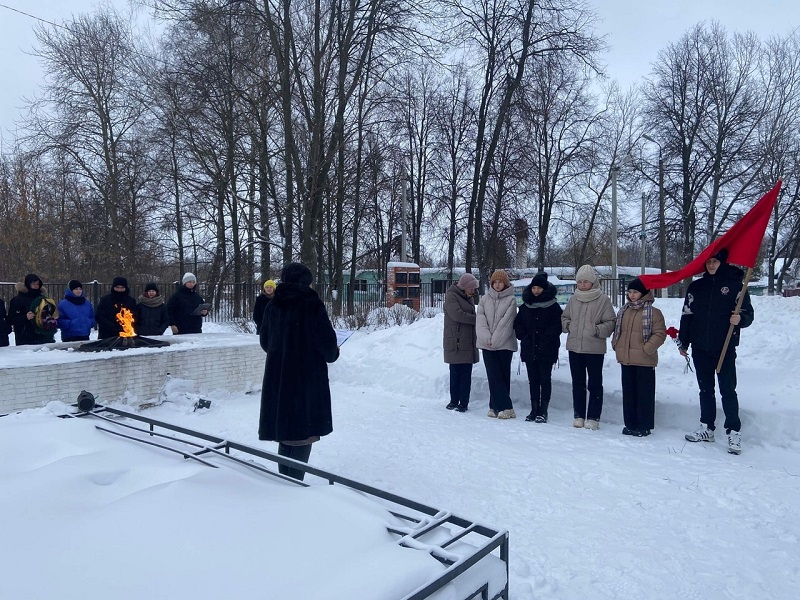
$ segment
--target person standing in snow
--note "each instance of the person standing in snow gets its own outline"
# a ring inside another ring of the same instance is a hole
[[[724,356],[721,370],[716,376],[719,385],[725,420],[724,425],[728,438],[728,451],[733,454],[741,454],[741,440],[738,396],[736,390],[736,347],[739,343],[740,329],[750,326],[754,319],[754,313],[748,292],[743,287],[743,270],[727,263],[728,250],[723,248],[706,261],[704,275],[690,284],[687,290],[682,313],[678,338],[680,355],[687,357],[689,346],[699,389],[701,428],[684,436],[686,440],[692,442],[714,442],[716,414],[715,373],[730,325],[734,325],[732,335]],[[744,296],[739,314],[734,314],[738,299],[743,292]]]
[[[278,442],[278,454],[302,462],[308,462],[313,443],[332,432],[332,409],[327,364],[335,362],[340,355],[336,335],[322,301],[315,290],[311,288],[313,274],[304,264],[290,262],[284,268],[273,299],[265,309],[259,333],[260,345],[267,354],[262,390],[258,435],[260,440]],[[278,472],[302,481],[305,475],[302,470],[280,465]]]
[[[256,325],[256,334],[259,331],[263,317],[264,311],[266,307],[270,302],[273,299],[276,287],[275,281],[271,279],[265,281],[259,294],[255,302],[253,313],[253,319]]]
[[[654,427],[655,399],[655,368],[658,363],[658,350],[666,338],[666,329],[663,313],[653,306],[654,300],[653,294],[647,289],[639,278],[635,278],[628,285],[627,294],[628,300],[620,309],[617,316],[615,331],[612,340],[612,347],[621,366],[624,426],[622,434],[643,437],[649,435]]]
[[[471,273],[465,273],[459,278],[458,282],[450,286],[445,295],[444,311],[443,345],[445,363],[449,365],[450,377],[450,401],[445,408],[459,412],[467,412],[471,388],[472,365],[480,361],[476,341],[476,320],[474,296],[479,285],[477,280]]]
[[[96,322],[93,304],[83,295],[83,289],[80,281],[74,279],[69,281],[62,300],[58,304],[59,316],[57,320],[59,329],[61,329],[61,338],[62,342],[85,341],[90,340],[90,333]]]
[[[22,282],[16,284],[17,295],[9,303],[9,321],[13,326],[16,346],[53,343],[58,317],[57,304],[44,293],[42,280],[35,274],[27,274]]]
[[[138,335],[148,336],[163,335],[169,325],[169,320],[164,297],[160,293],[158,286],[155,282],[150,282],[145,285],[144,293],[138,297],[136,308],[136,330]]]
[[[566,347],[569,352],[569,360],[571,373],[574,417],[573,426],[577,428],[585,428],[594,430],[598,428],[603,406],[603,389],[602,370],[604,358],[607,349],[606,340],[614,332],[616,316],[610,298],[600,290],[599,279],[593,267],[587,264],[580,267],[576,275],[577,289],[570,298],[561,316],[562,329],[567,335]],[[589,396],[588,407],[586,399],[587,388]]]
[[[199,310],[204,301],[196,289],[197,279],[193,273],[188,272],[183,275],[181,287],[171,295],[167,303],[167,309],[169,320],[169,325],[173,334],[193,334],[202,333],[202,321],[208,311],[204,309]]]
[[[476,325],[477,347],[482,350],[483,360],[486,370],[490,395],[488,416],[492,418],[507,419],[516,417],[510,396],[511,366],[513,355],[517,350],[517,342],[514,332],[514,321],[517,311],[515,294],[508,275],[504,270],[495,270],[490,279],[490,288],[480,300],[477,308]]]
[[[9,322],[4,300],[0,298],[0,347],[5,347],[10,345],[9,335],[11,332],[11,326]]]
[[[557,362],[560,343],[562,310],[556,300],[556,287],[547,280],[547,273],[542,272],[537,274],[523,291],[522,298],[523,302],[515,319],[514,328],[516,336],[521,342],[521,360],[525,363],[529,382],[531,410],[525,421],[548,422],[548,410],[552,388],[552,367]]]
[[[98,303],[96,314],[96,319],[98,327],[98,339],[117,337],[123,330],[122,324],[118,321],[117,316],[125,308],[135,316],[136,304],[134,298],[130,296],[127,278],[119,276],[113,279],[111,292],[102,297]],[[136,330],[136,322],[132,325]]]

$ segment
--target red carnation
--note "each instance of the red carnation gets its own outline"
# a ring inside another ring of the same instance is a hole
[[[681,344],[678,338],[679,330],[671,326],[666,329],[666,333],[675,343],[680,350]],[[689,357],[686,355],[686,367],[684,372],[693,371],[691,366]]]

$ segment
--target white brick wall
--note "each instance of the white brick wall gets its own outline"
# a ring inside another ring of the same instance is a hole
[[[31,360],[31,364],[23,364],[22,356],[14,352],[26,352],[32,356],[31,347],[4,348],[0,361],[0,414],[43,406],[54,399],[74,404],[81,390],[87,390],[96,396],[101,403],[119,399],[127,392],[142,400],[155,398],[168,373],[174,376],[194,381],[196,393],[217,390],[239,391],[260,388],[263,377],[265,355],[260,347],[256,336],[217,334],[203,334],[192,339],[190,343],[177,343],[163,350],[144,350],[91,353],[69,353],[70,362],[58,362],[66,348],[77,344],[52,344],[53,351],[39,354],[48,360]],[[3,356],[14,360],[7,360],[8,366],[3,365]]]

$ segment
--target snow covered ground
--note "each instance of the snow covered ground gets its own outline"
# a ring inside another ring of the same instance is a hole
[[[525,368],[519,374],[514,360],[511,393],[519,418],[507,421],[486,418],[488,391],[483,364],[474,367],[471,409],[463,414],[447,411],[448,370],[441,357],[442,315],[407,326],[354,334],[331,369],[335,431],[314,446],[310,461],[314,466],[511,531],[510,594],[514,600],[643,598],[794,599],[800,586],[800,451],[800,406],[796,389],[800,360],[800,298],[755,297],[755,323],[743,332],[737,360],[742,423],[742,456],[728,455],[722,438],[713,444],[687,444],[682,435],[698,425],[697,383],[669,339],[661,350],[657,376],[656,428],[650,438],[623,437],[619,369],[609,352],[604,369],[605,405],[599,431],[572,429],[569,371],[564,349],[555,373],[549,424],[524,422],[529,406]],[[210,394],[211,409],[197,411],[180,397],[144,412],[147,416],[275,451],[275,445],[257,442],[258,394]],[[236,540],[265,554],[263,562],[282,560],[282,549],[266,544],[265,533],[240,531]],[[36,590],[35,576],[66,576],[55,562],[43,562],[25,573]],[[658,300],[668,325],[679,326],[680,299]],[[107,519],[125,519],[135,504],[124,498],[109,507]],[[0,419],[0,429],[20,422],[41,420],[47,409]],[[77,518],[65,498],[47,504],[52,517]],[[73,540],[73,549],[94,566],[97,552],[85,540]],[[0,486],[22,485],[15,470],[0,466]],[[236,486],[226,488],[238,505],[260,502]],[[214,512],[197,515],[200,532],[214,529]],[[308,596],[301,587],[284,598],[319,598],[319,586]],[[210,597],[203,589],[170,598],[188,600]],[[172,566],[178,571],[197,558],[183,553]],[[0,571],[15,550],[5,543],[0,553]],[[311,490],[299,493],[320,494],[323,482],[310,477]],[[208,494],[221,503],[216,490],[198,486],[198,497]],[[33,543],[48,539],[50,524],[43,526]],[[128,556],[131,577],[137,577],[137,558]],[[240,597],[264,597],[261,589]],[[53,446],[70,440],[54,435]],[[13,507],[0,509],[4,522]]]

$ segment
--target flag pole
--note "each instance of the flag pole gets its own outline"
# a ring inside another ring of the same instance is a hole
[[[733,314],[738,315],[740,311],[744,298],[752,273],[753,268],[748,268],[743,281],[742,291],[740,294]],[[735,325],[731,324],[730,323],[729,328],[716,369],[716,373],[719,374],[722,368],[722,366],[727,349],[734,330]]]

